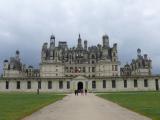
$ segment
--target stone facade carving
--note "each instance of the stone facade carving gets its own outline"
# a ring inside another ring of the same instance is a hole
[[[88,47],[87,42],[88,44],[87,40],[84,40],[84,44],[82,44],[82,39],[80,35],[80,33],[77,42],[78,40],[78,43],[76,47],[69,48],[66,41],[61,41],[59,42],[58,46],[55,46],[55,39],[54,35],[51,35],[50,40],[50,44],[48,47],[48,43],[44,43],[42,47],[41,61],[40,73],[41,77],[53,77],[58,76],[56,77],[65,76],[76,76],[80,75],[89,77],[102,76],[116,76],[120,75],[119,64],[118,57],[117,44],[114,44],[113,47],[110,47],[109,42],[109,37],[105,34],[102,38],[102,45],[100,44],[93,46]]]

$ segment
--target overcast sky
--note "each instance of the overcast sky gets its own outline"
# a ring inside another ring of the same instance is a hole
[[[160,73],[160,63],[159,65],[160,58],[159,54],[160,48],[160,0],[0,0],[0,69],[2,69],[4,59],[8,59],[10,56],[14,56],[16,49],[20,50],[23,63],[33,65],[37,67],[40,62],[40,56],[42,44],[47,41],[49,43],[49,38],[52,33],[56,36],[56,45],[60,41],[67,41],[70,47],[77,44],[78,35],[80,32],[82,40],[87,39],[90,45],[95,45],[98,43],[102,43],[101,38],[103,34],[108,34],[110,38],[110,45],[112,46],[113,43],[118,43],[119,55],[119,59],[122,65],[128,62],[129,64],[132,59],[136,57],[137,53],[137,48],[141,48],[143,54],[147,53],[149,57],[153,60],[153,72],[156,74]]]

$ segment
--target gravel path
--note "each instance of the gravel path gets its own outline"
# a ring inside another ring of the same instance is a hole
[[[88,94],[87,96],[83,96],[79,95],[80,96],[74,96],[74,94],[70,94],[62,100],[43,108],[44,109],[42,109],[23,119],[24,120],[152,120],[146,117],[145,117],[133,112],[119,106],[118,105],[111,102],[98,97],[93,94]]]

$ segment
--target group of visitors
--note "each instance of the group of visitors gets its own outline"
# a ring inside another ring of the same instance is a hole
[[[81,95],[87,95],[87,89],[84,90],[82,89],[78,90],[75,90],[75,96],[78,96],[79,92]]]

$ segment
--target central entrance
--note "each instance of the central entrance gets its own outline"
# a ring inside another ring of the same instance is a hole
[[[77,86],[78,90],[82,90],[83,88],[83,82],[78,82],[78,88]]]

